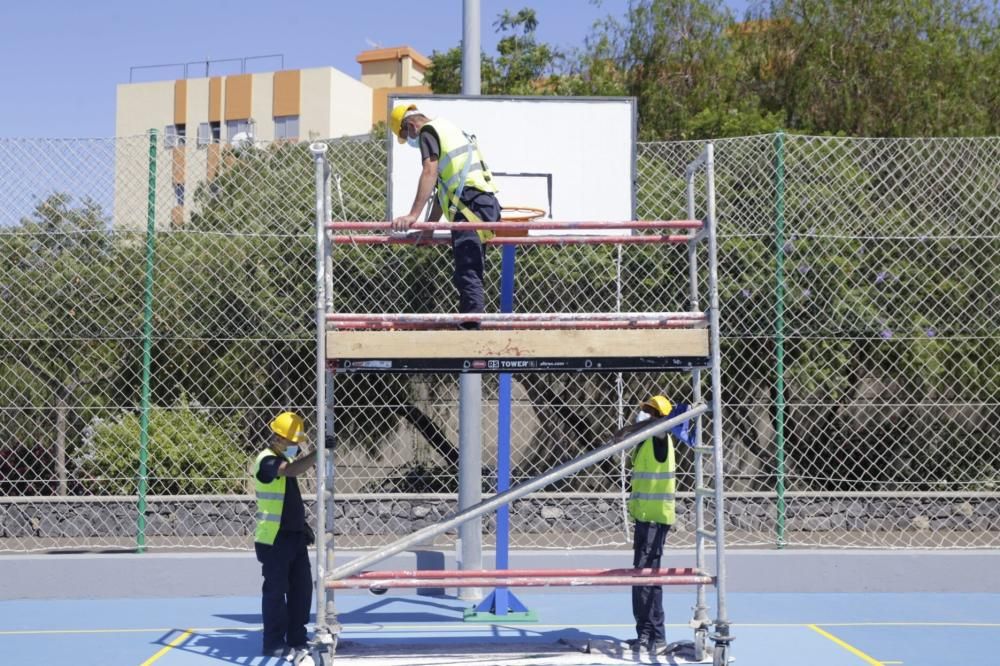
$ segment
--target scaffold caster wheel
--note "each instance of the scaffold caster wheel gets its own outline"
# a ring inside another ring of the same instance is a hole
[[[695,629],[693,642],[694,648],[694,656],[697,661],[702,661],[705,659],[707,652],[707,646],[708,632],[706,628]]]
[[[335,633],[325,635],[324,639],[315,643],[311,652],[315,666],[331,666],[334,662],[334,657],[339,640],[339,634]]]
[[[331,666],[333,663],[333,650],[328,647],[330,646],[319,646],[312,652],[315,666]]]
[[[729,648],[728,644],[721,643],[715,645],[713,655],[713,666],[727,666],[729,659]]]

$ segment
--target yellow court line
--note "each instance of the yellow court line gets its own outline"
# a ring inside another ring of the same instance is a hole
[[[152,664],[169,651],[178,645],[194,632],[191,628],[183,631],[180,635],[148,659],[140,664],[140,666],[148,666]]]
[[[871,666],[885,666],[884,663],[877,660],[835,636],[825,631],[814,624],[809,624],[808,627],[828,639],[862,659]]]

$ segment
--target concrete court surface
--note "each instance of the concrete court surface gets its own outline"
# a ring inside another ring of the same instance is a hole
[[[790,551],[733,551],[729,558],[729,614],[736,639],[731,650],[736,664],[846,666],[853,664],[919,665],[1000,664],[1000,555],[989,551],[922,552]],[[194,664],[287,664],[260,656],[259,569],[250,553],[198,554],[160,553],[5,556],[0,608],[0,664],[135,664],[164,666]],[[671,663],[648,655],[582,655],[559,645],[559,638],[575,643],[629,638],[634,635],[627,589],[605,588],[515,589],[514,593],[540,617],[538,623],[474,624],[462,622],[462,611],[471,604],[453,597],[454,590],[374,596],[362,591],[338,592],[336,599],[344,644],[335,663],[394,666],[426,664],[558,664]],[[627,551],[514,553],[513,567],[621,566]],[[667,588],[668,641],[691,638],[686,624],[694,598],[692,588]],[[435,568],[454,566],[443,553],[406,553],[378,568]],[[685,566],[689,558],[670,550],[670,565]],[[709,605],[715,607],[714,591],[709,591]]]

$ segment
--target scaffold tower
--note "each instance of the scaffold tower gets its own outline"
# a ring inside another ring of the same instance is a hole
[[[333,410],[333,383],[338,375],[357,373],[430,373],[473,374],[627,372],[689,372],[692,402],[687,411],[626,426],[580,456],[507,489],[502,483],[490,497],[340,566],[334,566],[333,512],[335,467],[333,454],[318,446],[316,521],[317,572],[316,651],[325,664],[333,661],[341,631],[334,601],[335,589],[359,588],[382,594],[390,588],[493,587],[499,588],[573,585],[694,585],[697,593],[690,624],[694,635],[688,647],[695,660],[720,666],[730,661],[731,636],[726,601],[725,537],[720,363],[718,267],[713,146],[710,142],[685,171],[688,220],[574,222],[541,221],[462,223],[463,229],[506,232],[483,241],[485,245],[660,244],[687,245],[689,308],[682,312],[502,313],[475,314],[353,313],[333,311],[331,248],[335,245],[431,244],[448,241],[434,234],[454,228],[450,223],[416,223],[404,238],[390,233],[390,222],[332,222],[325,143],[312,144],[316,187],[316,438],[338,433]],[[509,503],[687,422],[693,423],[695,553],[693,566],[687,568],[514,570],[502,567],[488,570],[430,571],[366,571],[372,565],[470,521],[506,507]],[[698,245],[707,244],[707,308],[700,302]],[[696,216],[696,183],[704,181],[704,216]],[[715,588],[714,618],[709,616],[708,588]],[[559,231],[561,235],[526,235],[531,231]],[[457,328],[463,322],[476,322],[477,329]],[[710,417],[710,431],[702,432],[704,416]],[[583,231],[607,230],[607,234],[574,234]]]

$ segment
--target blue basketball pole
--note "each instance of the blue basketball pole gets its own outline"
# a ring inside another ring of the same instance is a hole
[[[501,373],[499,377],[497,475],[497,493],[510,489],[510,449],[512,378],[509,373]],[[537,621],[537,613],[529,610],[508,588],[495,588],[477,607],[466,612],[465,621],[489,621],[501,618],[505,621]],[[500,311],[504,313],[513,312],[514,280],[516,256],[516,246],[504,246],[502,251]],[[509,507],[505,505],[497,509],[496,520],[496,569],[509,569]]]

